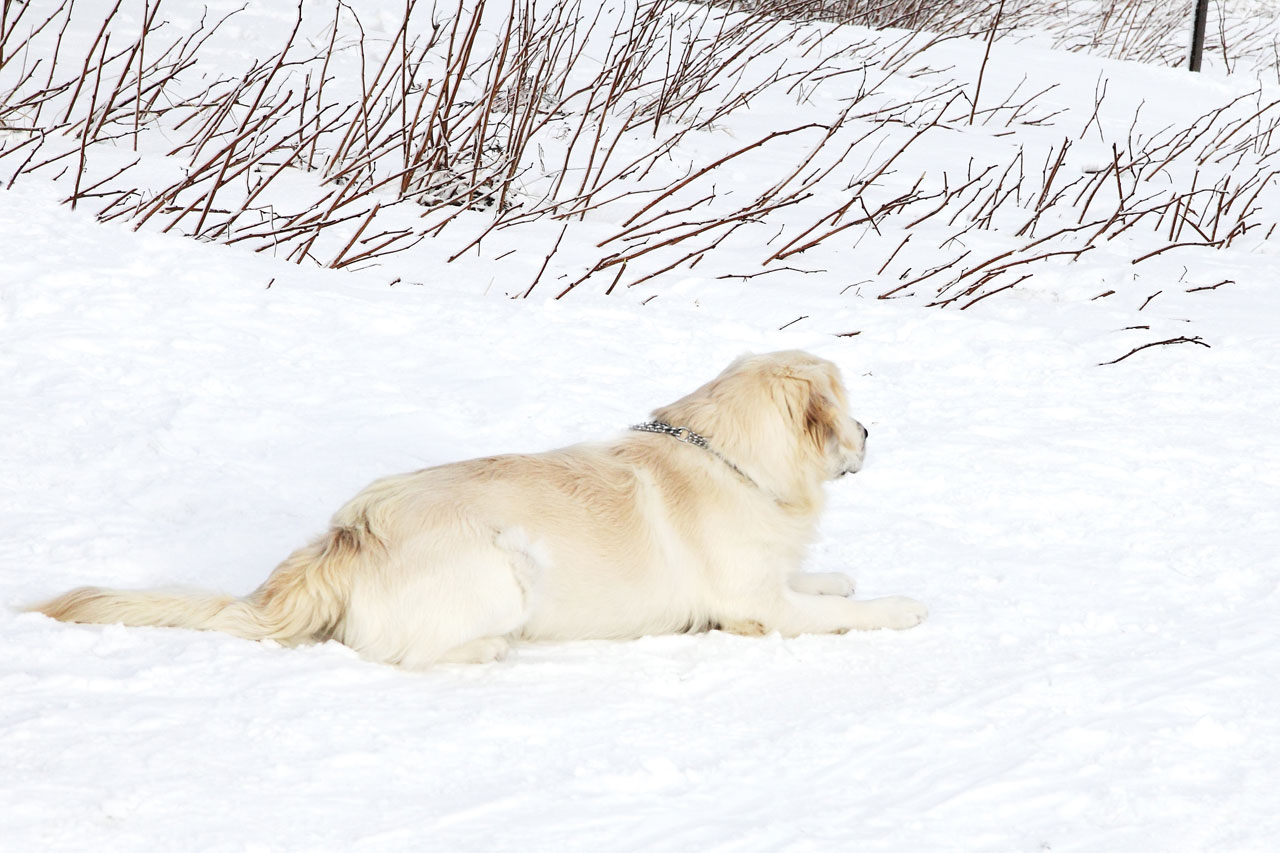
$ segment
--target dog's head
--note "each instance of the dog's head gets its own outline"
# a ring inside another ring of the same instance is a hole
[[[656,418],[688,427],[708,438],[715,448],[778,497],[808,495],[823,481],[858,471],[864,461],[867,430],[849,415],[847,399],[838,369],[833,363],[799,350],[762,354],[749,354],[739,357],[711,382],[679,401],[654,413]]]

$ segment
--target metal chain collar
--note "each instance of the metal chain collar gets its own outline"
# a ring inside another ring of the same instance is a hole
[[[710,449],[707,439],[686,427],[675,427],[668,423],[660,421],[653,421],[642,424],[632,425],[631,430],[659,433],[670,435],[681,441],[692,444],[706,449]]]
[[[630,430],[657,433],[669,435],[682,442],[694,445],[705,450],[719,459],[750,484],[759,488],[753,479],[735,464],[711,447],[707,439],[687,427],[677,427],[663,421],[652,421],[641,424],[631,425]]]

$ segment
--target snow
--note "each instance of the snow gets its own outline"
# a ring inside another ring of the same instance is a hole
[[[729,241],[704,263],[607,297],[594,285],[556,302],[552,286],[512,301],[533,279],[560,227],[542,223],[489,238],[482,254],[446,265],[462,238],[362,271],[335,272],[92,217],[58,204],[64,189],[38,176],[0,193],[0,636],[0,850],[1055,850],[1265,851],[1280,848],[1277,585],[1280,581],[1280,353],[1275,243],[1257,237],[1228,249],[1184,248],[1132,266],[1154,237],[1035,269],[1035,280],[962,311],[873,298],[887,279],[871,279],[903,232],[823,248],[798,272],[728,282],[719,273],[759,269],[760,245]],[[842,365],[855,415],[871,429],[866,469],[835,484],[811,569],[853,573],[860,597],[907,594],[928,604],[931,618],[913,631],[790,639],[712,634],[517,647],[507,662],[412,672],[369,664],[336,643],[293,650],[192,631],[63,625],[18,608],[76,585],[188,585],[245,593],[364,483],[384,474],[495,452],[543,449],[608,436],[706,380],[742,350],[807,348]],[[1258,84],[1222,75],[1189,82],[1175,72],[997,42],[986,87],[1009,91],[1025,71],[1066,84],[1056,96],[1069,111],[1052,130],[1016,129],[1040,153],[1090,116],[1098,74],[1112,75],[1106,133],[1127,131],[1134,105],[1180,85],[1178,99],[1147,110],[1148,133],[1201,114]],[[920,158],[1002,158],[1010,138],[972,131],[960,153],[926,139]],[[548,276],[577,277],[593,261],[586,236],[552,260]],[[698,142],[722,154],[776,123],[762,106],[736,125],[746,136]],[[983,45],[955,41],[940,48],[975,75]],[[924,230],[910,245],[918,270],[945,260]],[[1210,344],[1154,346],[1105,367],[1137,346],[1184,334]],[[1009,234],[973,234],[974,245],[995,254]],[[609,236],[626,215],[569,232]],[[734,174],[752,181],[765,161]]]

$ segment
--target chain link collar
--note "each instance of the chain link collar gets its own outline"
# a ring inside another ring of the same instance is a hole
[[[735,464],[711,447],[707,439],[687,427],[677,427],[663,421],[651,421],[641,424],[632,425],[630,429],[637,431],[656,433],[669,435],[682,442],[694,445],[705,450],[720,460],[752,486],[760,488],[753,479]]]

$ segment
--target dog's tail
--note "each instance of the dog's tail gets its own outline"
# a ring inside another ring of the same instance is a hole
[[[361,531],[347,527],[335,527],[318,540],[292,553],[256,591],[242,598],[209,593],[159,589],[134,591],[81,587],[31,609],[59,620],[70,622],[215,630],[251,640],[272,639],[288,645],[327,639],[337,631],[346,612],[352,577],[364,550],[370,546]]]

